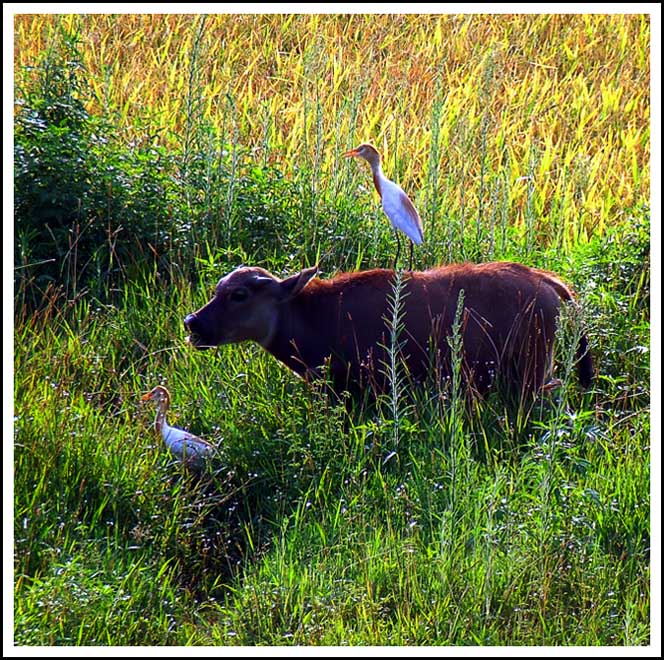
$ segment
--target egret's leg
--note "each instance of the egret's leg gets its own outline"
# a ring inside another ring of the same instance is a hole
[[[396,270],[398,263],[399,256],[400,252],[400,238],[397,230],[395,230],[395,236],[397,244],[397,249],[393,266],[393,269]]]

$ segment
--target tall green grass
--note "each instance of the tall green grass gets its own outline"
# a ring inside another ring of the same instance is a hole
[[[96,240],[83,221],[63,225],[54,245],[65,246],[54,271],[36,271],[32,260],[53,236],[36,219],[17,218],[14,384],[14,637],[19,645],[647,645],[650,640],[650,382],[649,377],[650,287],[648,186],[647,17],[346,17],[24,16],[15,19],[19,66],[30,56],[69,83],[53,89],[55,101],[70,96],[59,141],[50,132],[24,134],[50,156],[60,143],[80,148],[117,126],[118,140],[97,143],[82,172],[105,172],[101,188],[89,176],[75,211],[107,228]],[[578,322],[562,325],[556,369],[564,385],[528,406],[509,406],[499,394],[467,402],[455,386],[412,390],[400,359],[401,297],[397,280],[392,301],[388,396],[372,407],[344,406],[328,399],[324,387],[306,385],[253,344],[195,353],[184,343],[183,317],[208,300],[217,279],[241,262],[262,265],[281,275],[318,262],[325,276],[340,270],[385,265],[393,253],[392,232],[372,197],[366,172],[339,162],[341,152],[368,136],[387,154],[386,167],[428,214],[419,265],[458,260],[514,259],[557,271],[576,286],[599,375],[590,393],[579,391],[573,367]],[[152,427],[153,409],[140,404],[140,395],[159,382],[168,385],[174,399],[168,419],[220,445],[219,456],[207,474],[194,476],[170,458]],[[40,93],[19,93],[29,110],[53,112]],[[88,240],[89,272],[66,242],[81,249]],[[31,168],[26,181],[37,186],[49,178]],[[28,91],[39,71],[20,72]],[[405,52],[406,36],[422,51]]]
[[[616,366],[606,359],[614,335],[631,332],[638,345],[647,345],[647,328],[636,330],[643,305],[634,304],[617,334],[615,313],[595,316],[595,338],[610,328],[609,339],[593,341],[600,374],[594,393],[582,397],[575,382],[572,351],[559,353],[563,389],[521,418],[496,396],[470,407],[418,391],[412,404],[400,397],[373,413],[349,413],[290,374],[256,346],[227,347],[212,353],[192,353],[184,343],[179,319],[206,299],[210,281],[191,286],[182,281],[163,289],[156,274],[127,288],[122,302],[114,306],[61,302],[16,324],[15,459],[16,642],[24,644],[530,644],[618,645],[647,644],[649,637],[649,420],[646,353],[634,351]],[[211,474],[198,481],[170,459],[152,428],[153,410],[140,405],[140,394],[161,381],[174,393],[170,420],[221,444],[221,455]],[[622,258],[623,239],[597,245],[596,258],[611,265]],[[630,275],[613,286],[623,292],[636,281]],[[391,458],[398,429],[398,460]],[[618,301],[606,284],[600,293]],[[561,338],[561,346],[573,346],[574,338]]]

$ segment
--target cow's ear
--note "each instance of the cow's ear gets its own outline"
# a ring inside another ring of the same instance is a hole
[[[279,302],[283,303],[295,297],[318,272],[318,266],[305,269],[298,273],[279,282],[278,287],[278,296]]]

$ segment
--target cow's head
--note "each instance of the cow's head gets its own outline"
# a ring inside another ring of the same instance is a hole
[[[280,314],[283,305],[298,295],[317,271],[317,267],[308,268],[288,278],[281,280],[262,268],[254,267],[239,267],[218,281],[213,299],[197,311],[187,316],[184,320],[185,329],[189,332],[188,343],[197,348],[207,348],[224,344],[253,340],[265,347],[269,345],[276,332]]]

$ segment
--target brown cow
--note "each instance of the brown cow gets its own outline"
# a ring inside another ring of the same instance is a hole
[[[375,392],[384,391],[388,383],[385,366],[390,335],[390,299],[394,294],[395,271],[382,269],[340,274],[329,280],[314,279],[317,268],[309,268],[283,280],[258,267],[240,267],[219,280],[213,300],[184,319],[190,344],[200,349],[252,339],[301,376],[328,374],[336,391],[361,392],[369,387]],[[484,394],[499,374],[515,393],[537,393],[550,377],[556,323],[561,302],[573,300],[569,288],[552,273],[509,262],[492,263],[447,265],[423,272],[405,272],[401,298],[403,304],[402,329],[400,335],[402,357],[414,382],[422,382],[434,369],[439,377],[450,377],[450,336],[461,289],[464,293],[462,376],[467,387]],[[588,388],[592,379],[592,364],[585,335],[578,346],[578,371],[581,384]]]

